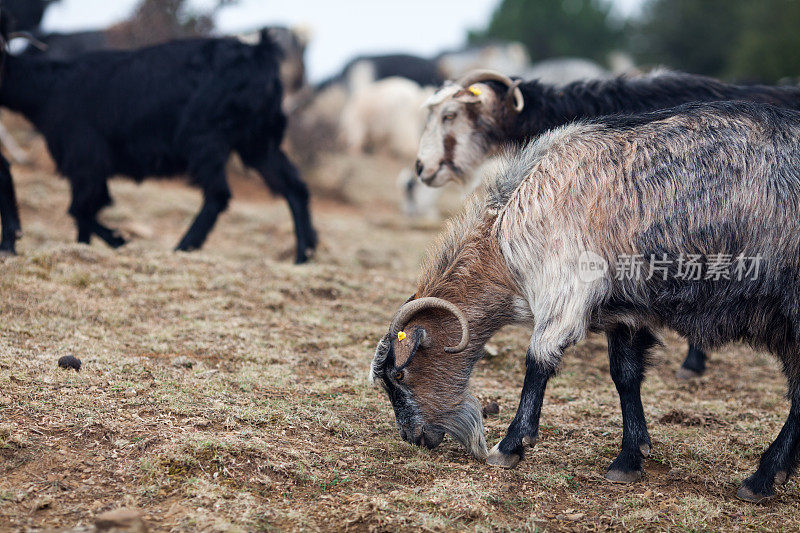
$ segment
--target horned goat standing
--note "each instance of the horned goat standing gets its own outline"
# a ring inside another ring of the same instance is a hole
[[[793,87],[741,86],[726,84],[710,78],[680,73],[658,71],[646,76],[630,78],[620,77],[609,80],[579,81],[560,87],[545,84],[535,80],[523,82],[492,71],[475,71],[453,84],[445,85],[428,102],[429,114],[424,132],[420,141],[416,170],[420,181],[433,187],[440,187],[451,181],[465,181],[476,168],[506,145],[512,144],[518,146],[550,129],[578,120],[619,113],[636,113],[658,110],[685,103],[726,100],[747,100],[800,109],[800,89]],[[701,347],[690,345],[688,354],[678,374],[682,378],[698,376],[705,372],[707,355]]]

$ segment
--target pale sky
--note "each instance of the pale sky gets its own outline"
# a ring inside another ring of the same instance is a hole
[[[498,0],[241,0],[239,4],[222,10],[217,20],[218,27],[222,33],[252,30],[262,26],[278,24],[290,26],[302,25],[310,29],[312,38],[306,57],[308,72],[312,81],[318,81],[339,71],[348,60],[357,55],[404,52],[427,56],[448,48],[455,48],[464,44],[467,29],[485,27]],[[43,25],[47,31],[73,31],[106,27],[127,17],[139,0],[61,0],[48,10]],[[614,0],[615,7],[623,14],[629,14],[638,8],[642,0]],[[214,4],[213,0],[193,0],[192,5],[203,8]]]

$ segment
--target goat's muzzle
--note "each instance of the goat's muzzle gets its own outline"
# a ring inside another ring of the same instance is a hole
[[[412,444],[430,449],[437,447],[442,441],[445,433],[440,430],[435,430],[429,427],[423,426],[418,426],[414,427],[408,426],[398,426],[400,436],[403,440]]]

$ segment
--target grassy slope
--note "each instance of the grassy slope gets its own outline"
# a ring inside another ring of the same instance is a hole
[[[235,201],[220,221],[204,251],[187,255],[170,252],[198,206],[199,194],[174,183],[113,183],[117,205],[106,212],[105,221],[141,236],[119,252],[71,244],[75,232],[67,215],[67,183],[54,178],[47,162],[15,170],[26,235],[21,244],[22,256],[0,260],[0,522],[10,529],[90,525],[95,514],[122,504],[141,507],[153,529],[387,529],[413,527],[436,530],[629,529],[677,530],[796,529],[800,504],[795,480],[766,506],[752,506],[733,499],[739,481],[754,470],[759,454],[777,432],[788,409],[776,363],[739,345],[713,355],[709,375],[696,383],[679,383],[673,377],[686,346],[668,334],[643,392],[655,450],[643,481],[630,486],[608,484],[601,475],[619,447],[621,420],[601,337],[592,337],[568,354],[564,368],[548,389],[540,443],[515,471],[498,471],[472,461],[448,439],[433,453],[414,448],[398,439],[388,401],[365,381],[372,350],[395,308],[411,293],[420,257],[435,231],[407,229],[395,214],[393,184],[398,165],[375,158],[338,165],[350,175],[351,205],[317,201],[316,220],[324,244],[315,263],[300,268],[288,263],[293,246],[286,206],[262,193],[258,183],[239,179]],[[489,442],[497,442],[512,417],[521,383],[526,332],[511,329],[492,341],[501,354],[478,365],[473,385],[481,400],[498,400],[501,415],[486,421]],[[84,366],[80,373],[57,369],[56,360],[67,353],[80,357]]]

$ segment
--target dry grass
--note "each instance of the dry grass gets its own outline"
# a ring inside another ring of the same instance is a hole
[[[74,229],[66,213],[67,187],[40,156],[35,166],[15,168],[25,233],[19,257],[0,260],[0,529],[69,528],[91,524],[96,514],[121,505],[140,507],[155,530],[379,530],[407,528],[437,530],[797,530],[799,488],[793,480],[768,505],[746,505],[733,498],[739,481],[754,470],[759,454],[776,434],[788,410],[776,363],[739,345],[713,355],[707,378],[683,384],[673,377],[686,346],[669,334],[643,391],[655,449],[643,481],[630,486],[611,485],[601,477],[621,441],[621,416],[608,371],[604,339],[593,336],[569,353],[562,372],[548,389],[540,443],[515,471],[498,471],[473,461],[449,440],[433,452],[417,449],[398,439],[388,401],[365,381],[372,350],[394,310],[412,290],[421,253],[436,231],[408,229],[396,214],[393,185],[399,165],[376,158],[331,162],[339,174],[330,184],[347,174],[347,203],[320,200],[313,205],[323,244],[315,263],[300,268],[289,264],[293,241],[286,207],[262,192],[258,182],[238,178],[235,199],[202,252],[181,255],[170,251],[198,207],[199,194],[173,182],[113,183],[117,204],[103,216],[110,223],[141,237],[120,251],[73,245]],[[478,365],[473,385],[481,399],[499,401],[500,416],[487,420],[488,441],[497,442],[514,413],[522,377],[527,332],[508,329],[493,341],[500,355]],[[81,373],[58,369],[55,360],[68,353],[83,359]]]

